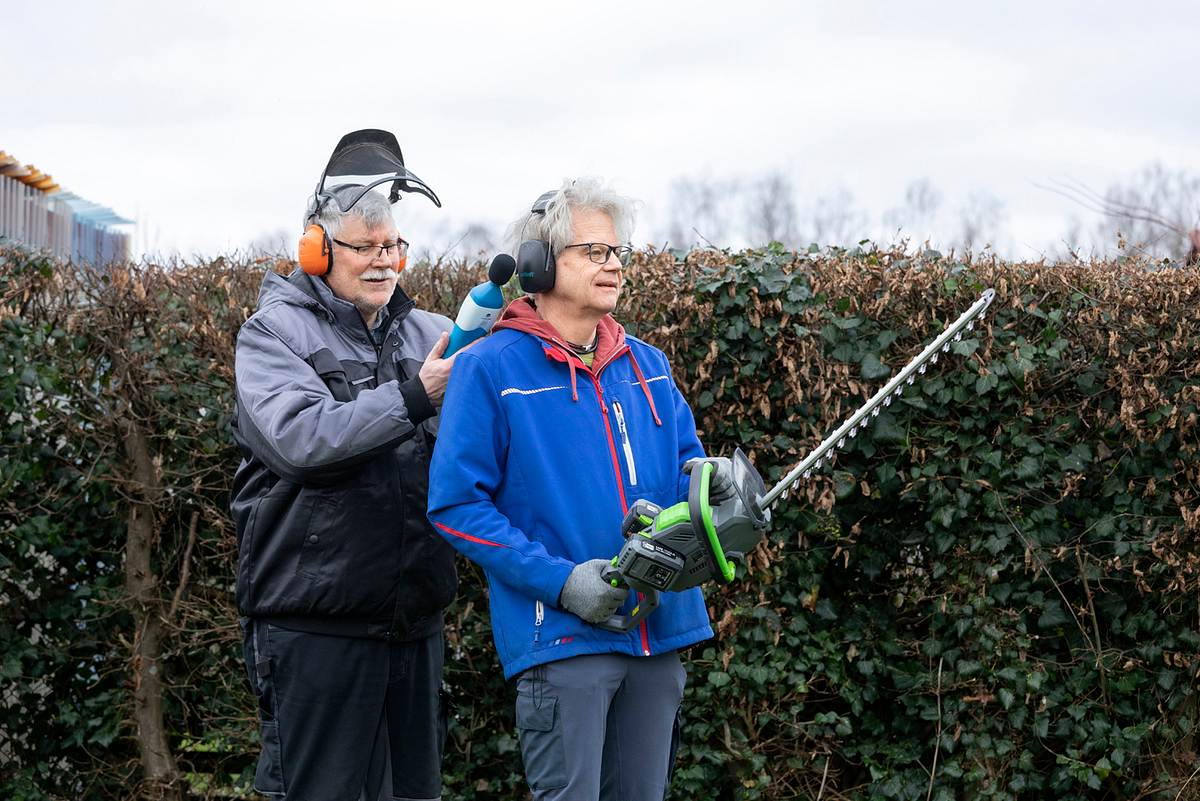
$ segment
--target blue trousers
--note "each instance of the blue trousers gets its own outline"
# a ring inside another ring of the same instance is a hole
[[[517,685],[516,717],[527,780],[537,801],[662,801],[666,793],[678,743],[679,724],[678,717],[686,676],[676,652],[647,658],[609,654],[579,656],[531,668],[519,677]]]

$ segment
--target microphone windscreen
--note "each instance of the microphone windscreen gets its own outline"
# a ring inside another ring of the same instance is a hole
[[[494,257],[489,267],[488,274],[489,281],[497,285],[504,285],[510,280],[516,268],[516,262],[512,256],[506,253],[501,253]]]

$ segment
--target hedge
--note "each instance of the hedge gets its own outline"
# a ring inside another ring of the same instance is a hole
[[[1197,456],[1200,357],[1200,270],[1140,261],[1013,264],[871,248],[797,253],[774,246],[740,252],[638,253],[617,314],[631,332],[666,350],[711,453],[743,447],[769,480],[777,478],[990,285],[998,294],[984,326],[962,342],[776,514],[772,530],[731,587],[706,591],[717,636],[686,653],[689,682],[672,799],[1167,799],[1200,797],[1196,733],[1200,689],[1200,460]],[[0,491],[0,787],[10,799],[249,798],[257,732],[232,595],[236,548],[226,498],[238,456],[229,434],[234,336],[254,305],[263,271],[292,265],[241,261],[80,269],[11,247],[0,251],[0,413],[5,421]],[[507,687],[491,646],[484,584],[477,568],[461,562],[462,590],[448,613],[446,681],[455,705],[444,772],[447,799],[526,798]],[[486,270],[483,264],[416,265],[402,279],[422,306],[447,313]]]

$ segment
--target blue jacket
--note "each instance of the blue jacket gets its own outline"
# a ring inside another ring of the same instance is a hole
[[[641,497],[666,507],[686,498],[687,480],[681,469],[687,459],[704,456],[691,411],[673,381],[664,353],[630,336],[609,316],[601,321],[594,364],[590,370],[524,298],[511,303],[492,335],[458,356],[445,397],[430,476],[429,519],[456,549],[483,567],[488,580],[493,636],[507,679],[533,666],[583,654],[606,653],[652,655],[688,646],[713,636],[700,588],[663,595],[661,606],[628,635],[605,631],[558,607],[560,593],[573,567],[590,559],[615,557],[624,542],[619,529],[627,507]],[[631,596],[624,612],[637,603]]]

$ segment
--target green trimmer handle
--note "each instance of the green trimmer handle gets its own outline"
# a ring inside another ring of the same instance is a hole
[[[699,470],[693,470],[689,487],[688,507],[692,525],[697,532],[704,532],[713,569],[713,577],[719,584],[730,584],[735,576],[735,567],[727,561],[720,539],[717,535],[712,518],[712,509],[710,503],[710,487],[714,464],[706,461],[701,465]]]

